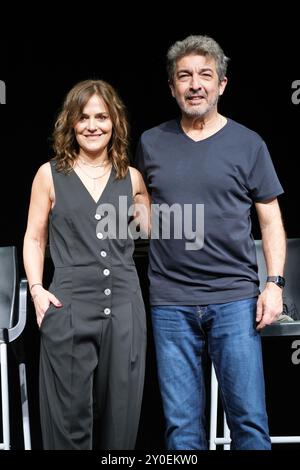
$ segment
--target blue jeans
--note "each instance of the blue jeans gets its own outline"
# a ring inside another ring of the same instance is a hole
[[[256,297],[222,304],[214,304],[203,306],[152,306],[152,321],[156,352],[159,381],[166,423],[166,440],[167,450],[184,450],[207,449],[205,426],[205,358],[206,344],[215,368],[222,400],[231,434],[231,449],[262,449],[267,450],[271,448],[265,402],[265,391],[260,336],[255,329]]]

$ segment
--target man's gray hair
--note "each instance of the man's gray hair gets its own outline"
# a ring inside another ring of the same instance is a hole
[[[209,56],[215,59],[217,72],[218,73],[219,81],[222,81],[226,75],[227,66],[229,59],[225,54],[217,42],[212,38],[208,36],[192,35],[185,38],[184,40],[175,42],[169,49],[167,53],[167,66],[168,78],[172,83],[176,68],[176,64],[178,60],[188,55],[198,54],[205,56]]]

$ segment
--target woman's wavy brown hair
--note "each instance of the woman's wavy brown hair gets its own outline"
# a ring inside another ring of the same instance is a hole
[[[108,146],[108,157],[116,171],[116,178],[121,179],[125,177],[128,171],[129,165],[129,160],[127,155],[129,127],[126,115],[125,107],[114,88],[106,82],[101,80],[86,80],[78,83],[70,90],[65,99],[62,109],[57,118],[53,134],[53,146],[55,153],[56,169],[65,173],[70,172],[78,155],[79,147],[75,136],[74,127],[81,117],[84,107],[92,96],[96,94],[103,99],[107,107],[113,126],[112,136]]]

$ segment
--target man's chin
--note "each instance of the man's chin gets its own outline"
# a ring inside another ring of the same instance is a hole
[[[188,117],[195,118],[200,118],[206,115],[207,111],[207,110],[200,109],[196,109],[196,106],[195,109],[188,108],[183,110],[184,114]]]

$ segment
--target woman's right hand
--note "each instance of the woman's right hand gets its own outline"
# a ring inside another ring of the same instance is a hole
[[[51,303],[58,307],[62,307],[62,303],[51,293],[45,289],[41,285],[33,286],[31,293],[35,308],[38,327],[40,328],[42,322],[45,314],[49,307]]]

